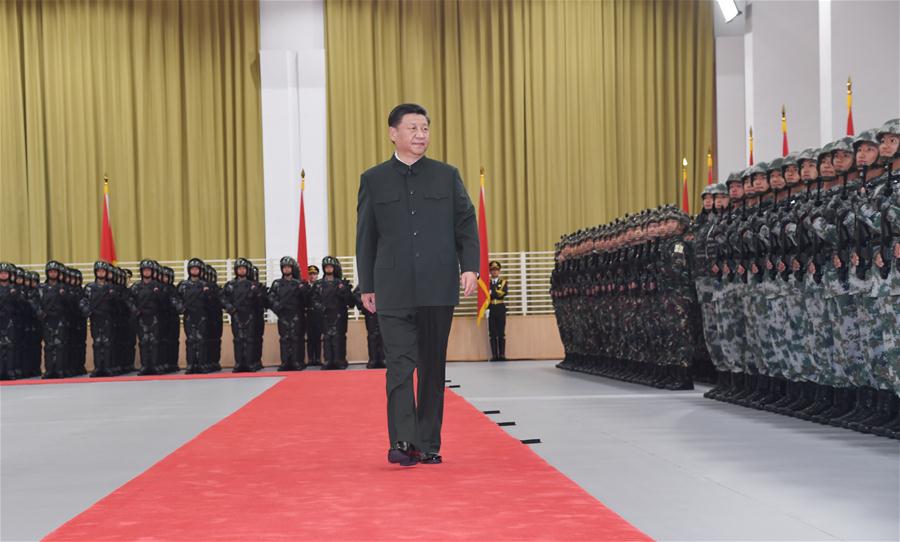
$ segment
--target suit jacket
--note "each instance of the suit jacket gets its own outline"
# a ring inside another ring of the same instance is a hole
[[[356,253],[358,280],[362,293],[376,293],[377,309],[401,309],[422,306],[451,306],[459,303],[459,272],[477,272],[479,268],[479,244],[474,208],[457,169],[447,164],[423,157],[410,167],[395,157],[368,170],[361,175],[358,197]]]

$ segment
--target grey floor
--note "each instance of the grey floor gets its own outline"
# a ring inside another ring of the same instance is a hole
[[[819,425],[704,399],[701,389],[685,392],[669,392],[555,369],[555,362],[534,361],[487,364],[452,364],[447,377],[462,387],[455,390],[481,410],[499,409],[502,414],[489,416],[496,421],[515,421],[517,425],[504,428],[518,438],[541,438],[543,442],[532,446],[533,450],[631,523],[657,540],[900,540],[900,442]]]
[[[233,412],[280,380],[269,378],[92,383],[9,386],[0,387],[0,540],[5,542],[38,540],[103,497],[133,478],[209,427]]]
[[[657,540],[900,540],[900,442],[835,429],[703,399],[702,391],[668,392],[562,371],[550,361],[499,363],[452,363],[447,374],[458,391],[478,408],[502,410],[491,419],[518,423],[505,429],[518,438],[542,438],[532,449],[630,522]],[[0,387],[0,541],[37,540],[276,383],[278,378],[127,382]]]

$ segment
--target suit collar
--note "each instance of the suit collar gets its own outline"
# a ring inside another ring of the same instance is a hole
[[[428,159],[426,156],[423,156],[412,165],[407,165],[398,158],[395,151],[389,161],[394,168],[400,173],[405,175],[406,173],[415,174],[420,173],[423,169],[425,164]]]

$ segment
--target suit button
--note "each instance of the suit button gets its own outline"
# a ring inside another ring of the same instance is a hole
[[[410,190],[412,191],[409,191],[409,195],[412,196],[414,195],[414,191]]]
[[[416,258],[419,258],[420,257],[420,253],[418,252],[416,252],[415,255]]]
[[[411,213],[411,215],[415,215],[416,214],[416,210],[412,210]]]
[[[417,236],[418,235],[418,231],[414,231],[413,234],[413,236]]]

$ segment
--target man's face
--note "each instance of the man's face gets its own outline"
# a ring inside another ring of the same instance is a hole
[[[729,194],[730,198],[735,199],[740,199],[744,194],[744,190],[741,182],[733,182],[728,185]]]
[[[788,165],[784,171],[784,178],[786,182],[792,185],[798,183],[800,180],[800,174],[798,166],[794,165]]]
[[[428,147],[430,141],[429,124],[427,119],[424,115],[416,114],[406,114],[401,119],[397,126],[389,128],[390,139],[394,142],[398,154],[405,154],[414,156],[418,158],[424,155]]]
[[[334,273],[334,266],[330,264],[328,265],[323,266],[323,270],[325,275],[333,275]]]
[[[826,177],[833,177],[836,173],[832,158],[830,155],[825,155],[822,159],[819,165],[819,169],[821,176]]]
[[[712,195],[707,195],[705,196],[704,196],[702,201],[704,210],[708,211],[713,209],[714,205],[714,200]]]
[[[856,161],[859,166],[870,166],[874,164],[879,154],[879,148],[873,144],[868,142],[864,142],[859,145],[856,154]]]
[[[755,193],[753,186],[753,183],[750,178],[745,178],[743,181],[743,194],[749,197],[753,196]]]
[[[169,276],[165,274],[161,275],[161,282],[164,284],[168,284],[169,282]]]
[[[142,277],[147,278],[151,278],[152,274],[152,269],[148,268],[141,269],[141,273]]]
[[[104,280],[107,278],[107,274],[106,269],[103,268],[99,268],[96,273],[96,277],[99,279]]]
[[[313,272],[308,272],[309,278],[310,281],[314,281],[318,279],[318,272],[312,271]]]
[[[816,179],[818,175],[818,172],[816,162],[813,160],[806,160],[802,162],[800,175],[802,180],[807,181],[812,181]]]
[[[498,278],[500,274],[500,269],[496,268],[492,268],[491,270],[490,268],[490,274],[492,278]]]
[[[190,267],[189,272],[190,276],[194,277],[198,277],[200,273],[200,268],[198,267]]]
[[[773,170],[770,174],[769,178],[769,182],[771,187],[776,190],[782,190],[785,186],[785,180],[780,170]]]
[[[897,152],[900,145],[900,136],[893,134],[884,134],[882,137],[879,148],[879,155],[886,158],[892,158]]]
[[[853,154],[849,152],[840,150],[834,152],[833,159],[833,164],[836,171],[842,173],[847,172],[851,167],[853,163]]]
[[[754,194],[761,194],[767,191],[769,187],[767,181],[766,174],[758,173],[753,176],[753,188]]]
[[[728,195],[722,194],[717,194],[715,197],[715,208],[721,210],[727,209],[730,201]]]
[[[7,271],[0,271],[0,281],[5,282],[9,281],[10,277],[10,273]]]
[[[242,266],[236,269],[236,273],[238,277],[242,277],[243,278],[247,276],[248,271],[246,267]]]
[[[18,275],[15,281],[15,284],[20,286],[24,284],[24,277],[20,275],[19,277]]]
[[[290,266],[283,266],[281,269],[283,276],[292,276],[293,272],[293,268]]]
[[[47,272],[47,277],[52,280],[56,280],[59,278],[59,274],[58,270],[54,269],[52,269]]]

